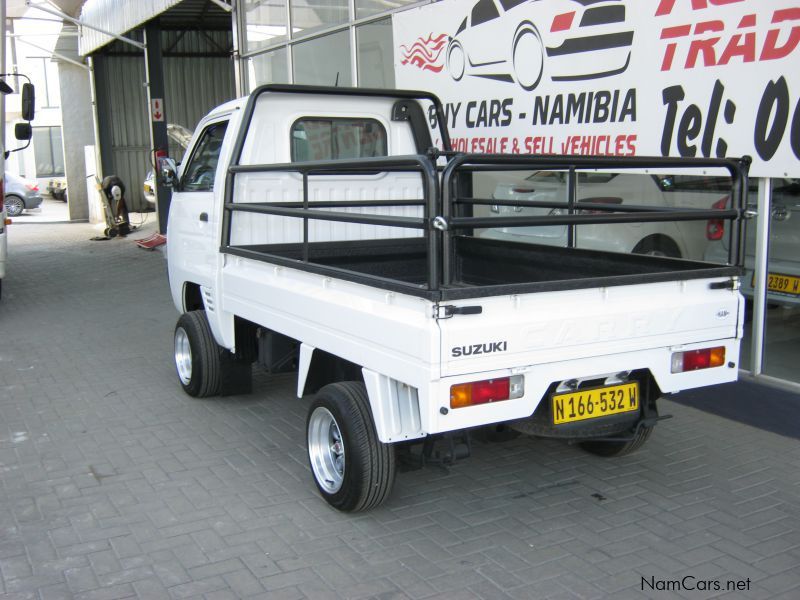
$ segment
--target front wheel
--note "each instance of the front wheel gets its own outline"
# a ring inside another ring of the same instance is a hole
[[[453,40],[447,50],[447,64],[451,77],[456,81],[460,81],[465,73],[466,65],[466,56],[463,48],[457,40]]]
[[[518,28],[513,41],[511,52],[512,64],[518,84],[526,91],[530,91],[537,87],[541,79],[544,68],[544,50],[540,34],[534,25],[529,22],[523,22]]]
[[[181,315],[176,325],[174,336],[174,358],[177,372],[181,385],[186,393],[194,397],[207,397],[219,394],[222,356],[221,349],[214,339],[204,311],[191,311]]]
[[[355,512],[368,510],[382,504],[390,493],[396,473],[395,454],[393,445],[380,443],[375,429],[365,386],[359,382],[342,382],[324,386],[318,393],[309,410],[307,422],[308,457],[314,479],[318,489],[325,501],[338,510],[345,512]]]
[[[10,195],[5,197],[5,204],[8,216],[11,217],[15,217],[21,215],[25,207],[22,198],[14,195]]]
[[[627,455],[639,449],[647,440],[653,431],[653,427],[642,426],[638,428],[632,439],[627,441],[610,441],[596,440],[584,442],[580,444],[582,449],[592,454],[605,457],[614,457]]]

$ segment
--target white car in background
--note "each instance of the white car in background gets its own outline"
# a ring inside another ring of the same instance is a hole
[[[773,179],[772,202],[769,229],[767,300],[770,304],[792,307],[800,306],[800,179],[779,179]],[[756,219],[746,220],[745,247],[745,274],[742,278],[742,293],[747,299],[752,299],[754,294],[754,272],[757,224]],[[728,240],[726,235],[721,239],[709,245],[705,258],[717,262],[725,261],[728,253]],[[757,207],[755,186],[751,184],[750,195],[751,206]]]
[[[704,209],[727,209],[731,186],[729,178],[674,175],[667,176],[627,173],[579,172],[576,179],[576,198],[578,202],[612,205],[626,205]],[[627,253],[635,253],[703,261],[709,242],[725,238],[725,220],[640,223],[608,225],[583,225],[575,227],[576,246],[580,248]],[[513,181],[497,184],[492,197],[497,200],[565,202],[567,197],[567,171],[538,171]],[[486,230],[481,234],[485,237],[565,247],[568,239],[568,225],[503,227]],[[538,216],[567,214],[566,208],[512,207],[499,204],[490,206],[490,216]],[[720,262],[727,261],[727,254]]]

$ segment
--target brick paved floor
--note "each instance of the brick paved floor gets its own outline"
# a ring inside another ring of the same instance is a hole
[[[208,598],[415,598],[709,598],[800,598],[800,446],[798,442],[667,401],[661,407],[676,418],[663,422],[641,452],[621,459],[603,460],[557,442],[521,438],[506,444],[475,444],[472,458],[449,469],[433,468],[402,474],[387,505],[370,513],[352,516],[335,513],[316,495],[306,463],[303,429],[308,399],[294,399],[292,377],[258,377],[253,395],[200,401],[183,395],[172,369],[171,337],[176,315],[169,299],[163,254],[139,250],[129,241],[89,242],[95,230],[87,224],[11,225],[11,262],[0,305],[0,594],[7,598]],[[664,582],[687,577],[750,582],[749,592],[642,591],[642,577]]]

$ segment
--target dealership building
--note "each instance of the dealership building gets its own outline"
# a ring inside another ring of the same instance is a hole
[[[741,367],[745,374],[779,386],[800,389],[800,212],[800,158],[800,9],[787,0],[710,2],[613,0],[592,2],[501,0],[446,0],[431,3],[406,0],[86,0],[55,0],[32,9],[26,2],[11,0],[7,16],[64,21],[52,58],[59,71],[61,121],[35,133],[34,144],[61,142],[71,219],[100,219],[95,180],[114,173],[127,182],[130,207],[145,210],[142,182],[161,149],[179,160],[182,149],[168,134],[168,124],[191,129],[213,107],[271,82],[322,86],[424,89],[440,96],[455,151],[619,156],[752,157],[745,257],[748,274],[743,283],[752,317],[746,324]],[[157,210],[163,230],[170,198],[167,188],[157,188]],[[473,184],[490,195],[503,183],[489,178]],[[654,193],[664,194],[672,183],[653,175]],[[649,252],[671,255],[671,245],[647,245]],[[710,222],[705,242],[720,241]]]

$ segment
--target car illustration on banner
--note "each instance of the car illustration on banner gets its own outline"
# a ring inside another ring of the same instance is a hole
[[[626,26],[626,8],[624,0],[478,0],[450,39],[446,53],[447,68],[453,80],[460,81],[465,75],[518,84],[527,91],[536,88],[546,70],[553,81],[575,81],[606,77],[625,72],[630,62],[633,30]]]

